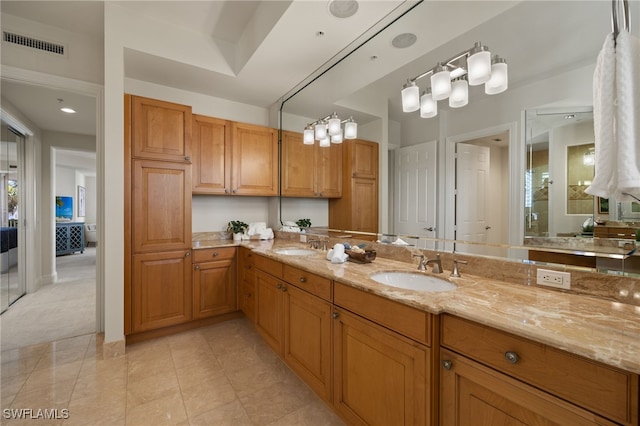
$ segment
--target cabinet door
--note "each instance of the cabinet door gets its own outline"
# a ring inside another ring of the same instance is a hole
[[[131,287],[132,313],[132,332],[138,332],[145,331],[187,322],[192,319],[192,296],[190,251],[175,251],[171,252],[141,254],[133,256],[133,282]]]
[[[338,315],[334,322],[334,408],[351,424],[388,425],[424,425],[429,417],[427,402],[429,397],[427,387],[429,379],[427,365],[430,349],[340,309],[335,311]]]
[[[133,207],[133,248],[135,253],[187,249],[191,247],[191,166],[186,164],[141,160],[133,160]]]
[[[303,144],[302,134],[298,133],[285,131],[282,135],[282,196],[293,197],[314,197],[319,195],[316,190],[315,167],[315,158],[316,146]]]
[[[342,196],[342,168],[343,144],[331,144],[330,147],[322,147],[316,146],[316,190],[322,198],[338,198]]]
[[[230,122],[214,118],[197,115],[193,115],[193,140],[192,144],[193,152],[192,158],[193,170],[193,193],[202,194],[224,194],[230,192],[231,158],[231,143]]]
[[[281,355],[283,351],[283,290],[284,286],[281,281],[261,271],[259,269],[256,273],[256,303],[255,307],[256,323],[256,327],[258,331],[275,352]]]
[[[253,253],[248,249],[244,247],[240,247],[238,257],[238,306],[251,321],[255,323],[255,271],[253,261]]]
[[[441,350],[441,360],[448,363],[449,369],[441,368],[441,384],[440,407],[441,424],[456,426],[532,425],[604,425],[615,424],[584,410],[489,368],[447,350]]]
[[[376,179],[378,174],[378,151],[379,145],[374,142],[359,140],[356,139],[351,142],[350,146],[352,178],[353,177]]]
[[[278,151],[277,130],[270,128],[241,123],[232,123],[232,137],[233,145],[232,158],[233,164],[231,192],[237,195],[268,196],[278,196]]]
[[[331,304],[293,286],[289,285],[284,295],[284,337],[285,341],[284,352],[284,358],[287,363],[314,391],[326,401],[331,401],[331,330],[332,324],[331,315],[332,311]]]
[[[350,230],[356,231],[377,233],[378,227],[378,188],[376,180],[364,178],[352,178],[352,202],[353,204],[351,213],[352,221]]]
[[[136,96],[132,96],[132,120],[131,127],[133,143],[133,157],[169,161],[190,162],[191,125],[192,127],[191,107],[173,103]]]
[[[230,312],[237,311],[236,272],[236,267],[235,260],[231,259],[218,261],[194,264],[193,289],[193,313],[194,319],[198,319],[210,317]]]

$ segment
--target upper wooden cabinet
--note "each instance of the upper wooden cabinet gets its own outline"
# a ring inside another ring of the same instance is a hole
[[[133,145],[132,150],[132,157],[167,161],[186,162],[191,162],[191,138],[192,114],[190,106],[183,105],[136,96],[130,96],[132,114],[131,129]]]
[[[277,129],[242,123],[232,122],[232,153],[231,194],[257,196],[278,196],[278,152]]]
[[[342,196],[342,144],[333,144],[329,147],[321,147],[317,144],[307,145],[303,144],[303,134],[294,132],[284,131],[282,135],[282,196],[297,197],[338,198]]]
[[[229,121],[198,115],[193,115],[193,180],[192,193],[197,194],[267,196],[275,196],[278,192],[278,152],[277,129]]]
[[[378,153],[379,145],[373,142],[356,139],[348,143],[350,153],[349,154],[350,165],[349,168],[351,177],[377,179],[378,175]]]
[[[231,125],[229,121],[193,114],[193,138],[192,147],[193,155],[192,159],[193,169],[192,192],[200,194],[227,194],[231,186]]]

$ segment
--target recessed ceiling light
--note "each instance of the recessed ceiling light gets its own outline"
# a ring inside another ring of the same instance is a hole
[[[328,6],[330,13],[334,16],[340,18],[347,18],[353,16],[357,11],[359,7],[357,0],[329,0]]]
[[[575,114],[568,114],[564,116],[564,119],[568,119],[567,120],[575,118]]]
[[[64,107],[60,108],[61,111],[67,113],[71,114],[76,112],[75,110],[69,107]]]
[[[412,33],[403,33],[396,36],[392,41],[392,45],[397,48],[406,48],[412,46],[417,40],[417,36]]]
[[[378,56],[376,55],[372,55],[370,58],[371,61],[376,61],[378,58]]]

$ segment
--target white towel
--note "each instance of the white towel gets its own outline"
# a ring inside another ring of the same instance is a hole
[[[632,197],[623,195],[623,193],[640,196],[640,139],[640,94],[640,41],[625,30],[621,30],[616,40],[616,73],[617,117],[616,126],[617,148],[617,186],[613,194],[618,201],[635,201]]]
[[[596,155],[595,168],[595,174],[593,182],[585,191],[589,194],[606,198],[610,196],[615,186],[615,168],[617,150],[614,132],[614,119],[615,113],[614,109],[615,97],[615,45],[613,35],[608,33],[597,59],[593,82],[593,88],[594,104],[593,109],[595,136],[595,151]]]

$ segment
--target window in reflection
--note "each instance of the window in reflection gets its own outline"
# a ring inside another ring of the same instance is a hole
[[[586,188],[591,184],[594,174],[594,143],[571,146],[567,146],[567,214],[592,214],[593,210],[594,196],[585,193]]]

